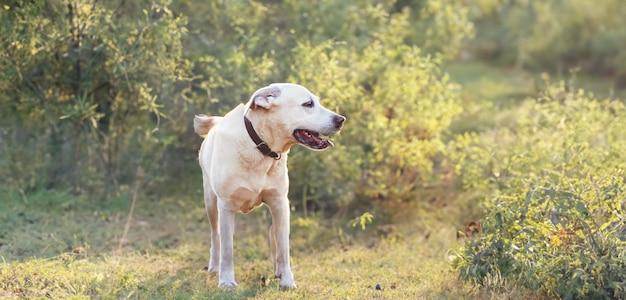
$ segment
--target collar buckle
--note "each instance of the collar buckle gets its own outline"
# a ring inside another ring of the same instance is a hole
[[[251,123],[248,118],[244,114],[244,121],[246,129],[250,137],[255,144],[257,149],[264,155],[275,159],[276,160],[280,160],[282,156],[281,153],[275,152],[271,150],[267,143],[260,138],[254,129]]]

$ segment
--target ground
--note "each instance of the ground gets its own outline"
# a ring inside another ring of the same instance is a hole
[[[8,204],[0,215],[4,225],[0,235],[0,246],[3,262],[0,266],[0,296],[4,298],[130,298],[149,299],[158,298],[243,299],[363,299],[370,298],[393,299],[425,298],[450,299],[464,298],[477,292],[472,285],[458,281],[449,263],[457,246],[456,227],[433,218],[427,222],[416,221],[388,234],[374,228],[353,228],[349,223],[294,215],[292,219],[292,267],[299,287],[294,290],[281,290],[273,277],[268,255],[267,229],[269,224],[267,208],[262,207],[247,215],[238,215],[235,242],[236,274],[239,286],[231,290],[217,289],[218,277],[206,273],[209,256],[209,228],[201,201],[166,199],[138,199],[127,236],[120,245],[128,213],[128,197],[119,196],[104,205],[89,204],[87,199],[62,193],[48,192],[26,196],[15,193],[9,194]]]

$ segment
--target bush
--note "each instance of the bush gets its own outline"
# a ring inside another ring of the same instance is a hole
[[[390,26],[387,22],[398,15],[403,15],[405,27],[397,38],[402,43],[408,45],[418,45],[424,55],[442,53],[449,57],[460,51],[463,42],[472,35],[472,27],[461,0],[421,0],[399,1],[392,0],[376,1],[369,0],[343,1],[326,0],[311,2],[296,0],[270,1],[203,1],[202,5],[190,0],[173,0],[173,9],[189,16],[190,37],[186,40],[185,55],[197,63],[194,72],[203,78],[194,82],[209,92],[210,102],[199,104],[198,109],[208,110],[212,113],[223,113],[235,105],[245,100],[258,88],[272,82],[284,82],[295,72],[294,65],[297,59],[295,51],[302,43],[317,46],[332,41],[346,45],[358,53],[370,45],[380,33]],[[315,65],[308,71],[313,72],[323,69],[324,65]]]
[[[190,80],[190,62],[181,57],[182,46],[181,41],[186,32],[186,18],[174,15],[164,3],[147,4],[143,10],[128,10],[123,1],[106,5],[98,1],[14,1],[0,8],[0,33],[3,51],[0,55],[0,80],[1,106],[0,137],[3,141],[0,151],[1,161],[0,182],[24,190],[43,188],[64,188],[98,190],[119,186],[132,181],[136,170],[141,166],[152,179],[162,166],[159,162],[166,148],[174,141],[176,133],[188,129],[180,124],[160,122],[169,115],[180,115],[189,101],[182,93]]]
[[[458,101],[457,89],[439,69],[440,62],[438,58],[422,54],[419,48],[402,44],[403,36],[407,34],[407,14],[397,14],[388,19],[388,26],[373,34],[376,38],[370,45],[361,51],[350,46],[330,42],[317,46],[302,44],[295,50],[296,56],[291,81],[304,82],[348,119],[345,129],[341,133],[338,147],[323,154],[294,150],[293,156],[297,159],[291,160],[292,187],[303,193],[296,193],[296,200],[301,194],[305,203],[309,194],[316,193],[320,206],[358,204],[363,208],[369,206],[371,201],[391,212],[402,203],[416,203],[421,190],[438,182],[448,172],[440,166],[446,149],[442,136],[452,120],[461,110]],[[322,66],[317,72],[307,71]]]
[[[99,193],[112,188],[124,188],[135,180],[135,174],[143,173],[149,182],[171,179],[167,185],[178,185],[193,166],[198,137],[191,130],[191,120],[194,113],[223,114],[239,103],[247,101],[253,91],[272,82],[292,81],[302,84],[321,96],[328,106],[348,116],[349,121],[337,142],[338,149],[320,155],[295,148],[293,152],[291,195],[296,206],[326,209],[368,203],[374,198],[380,204],[416,203],[422,187],[432,188],[438,180],[450,172],[444,163],[446,147],[443,136],[452,118],[460,112],[456,87],[439,68],[443,59],[460,51],[460,41],[471,34],[471,27],[461,1],[332,1],[304,2],[295,0],[277,1],[205,1],[200,5],[188,0],[174,0],[171,6],[169,2],[35,1],[15,1],[3,7],[0,32],[6,51],[0,54],[0,91],[4,93],[0,138],[7,141],[0,149],[0,177],[5,183],[26,191],[47,188]]]
[[[190,21],[192,39],[188,40],[189,57],[203,57],[202,51],[213,57],[206,61],[207,69],[196,69],[201,75],[213,101],[197,104],[197,112],[222,113],[238,103],[245,102],[254,90],[268,83],[289,81],[302,84],[321,97],[324,104],[348,116],[348,123],[337,140],[337,148],[320,154],[294,148],[290,162],[291,186],[290,195],[296,207],[332,210],[350,205],[369,203],[368,199],[376,199],[378,204],[418,202],[416,195],[421,187],[432,185],[446,170],[440,167],[445,148],[442,136],[453,117],[460,112],[455,86],[439,69],[443,57],[459,51],[460,41],[471,34],[471,25],[458,1],[446,1],[445,5],[438,6],[439,1],[328,1],[306,2],[293,0],[281,1],[214,1],[200,7],[187,0],[174,2],[180,11],[194,13]]]
[[[472,29],[458,1],[448,1],[442,6],[436,1],[358,1],[354,2],[326,1],[311,3],[299,1],[207,1],[201,5],[187,0],[174,0],[171,6],[169,2],[89,1],[14,1],[1,7],[0,33],[5,50],[0,56],[0,90],[3,94],[0,133],[3,142],[0,176],[4,182],[23,190],[50,188],[98,191],[131,183],[140,166],[151,181],[165,179],[155,174],[186,174],[176,161],[193,161],[193,145],[197,140],[188,121],[194,113],[222,114],[241,102],[245,102],[254,90],[271,82],[296,81],[333,102],[330,106],[342,110],[361,126],[374,122],[369,131],[347,126],[344,135],[354,139],[337,142],[358,151],[353,154],[345,153],[341,161],[357,162],[356,167],[339,167],[328,176],[327,163],[308,153],[303,159],[307,176],[338,180],[329,189],[342,188],[345,204],[357,194],[364,197],[397,197],[406,202],[422,176],[428,176],[439,152],[444,149],[440,136],[452,116],[459,111],[453,87],[439,70],[440,58],[435,52],[454,53]],[[295,184],[293,194],[304,195],[327,188],[323,181]],[[415,125],[403,119],[412,118],[411,111],[426,115]],[[404,172],[411,175],[400,182],[391,182],[389,176]],[[383,195],[377,194],[376,190],[398,189]],[[337,71],[333,79],[318,76]],[[385,144],[394,138],[405,142]],[[423,47],[411,46],[418,41]],[[316,57],[306,51],[321,54]]]
[[[475,0],[470,2],[470,17],[476,25],[476,38],[470,47],[478,57],[489,59],[497,58],[507,63],[513,63],[520,67],[540,68],[563,72],[575,67],[581,67],[585,70],[604,75],[614,76],[623,84],[626,80],[626,49],[623,42],[626,38],[626,20],[622,17],[626,12],[626,7],[618,0],[592,2],[584,0],[532,1],[487,0]]]
[[[409,26],[413,27],[406,40],[409,44],[414,44],[418,45],[427,53],[439,53],[444,55],[448,59],[456,57],[465,48],[467,41],[474,38],[474,25],[470,17],[470,12],[468,8],[467,1],[449,0],[403,0],[395,2],[395,7],[400,10],[410,13],[412,22]]]
[[[485,204],[486,217],[482,227],[483,235],[467,242],[458,252],[458,256],[454,263],[462,278],[493,288],[501,288],[503,283],[522,286],[553,296],[565,298],[626,298],[626,199],[626,139],[623,134],[625,124],[626,108],[622,102],[614,100],[597,100],[590,94],[569,89],[562,83],[549,86],[541,97],[535,101],[527,101],[515,127],[498,130],[488,138],[469,134],[457,139],[455,146],[458,151],[459,171],[467,188],[476,188],[488,194]]]

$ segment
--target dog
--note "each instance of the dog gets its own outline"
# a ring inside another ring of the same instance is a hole
[[[270,252],[275,277],[280,279],[279,286],[286,288],[296,288],[290,265],[289,244],[290,227],[289,223],[290,209],[288,194],[289,183],[287,165],[287,155],[292,145],[299,144],[313,150],[324,150],[333,145],[332,141],[321,136],[328,136],[340,131],[346,118],[322,106],[319,98],[303,86],[290,83],[275,83],[257,90],[245,105],[241,103],[223,117],[196,115],[194,119],[194,131],[201,136],[206,136],[199,151],[199,161],[203,176],[204,201],[211,228],[210,258],[208,268],[209,273],[219,272],[219,287],[233,287],[237,285],[234,272],[233,249],[234,219],[237,212],[246,213],[263,204],[268,205],[272,219],[269,231]]]

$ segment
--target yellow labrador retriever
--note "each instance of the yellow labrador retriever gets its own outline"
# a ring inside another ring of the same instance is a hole
[[[280,287],[296,287],[290,266],[289,251],[289,224],[290,208],[287,195],[288,191],[287,156],[292,145],[299,144],[314,150],[322,150],[333,145],[331,141],[319,136],[337,133],[342,127],[346,118],[323,107],[318,97],[305,88],[297,84],[277,83],[257,90],[245,105],[241,104],[222,117],[211,117],[204,115],[197,115],[194,119],[194,131],[202,136],[206,135],[199,152],[199,161],[203,175],[204,200],[211,227],[211,239],[209,272],[219,272],[219,287],[233,287],[237,285],[234,273],[233,248],[234,218],[236,212],[248,213],[254,208],[265,203],[271,211],[272,223],[269,231],[270,251],[275,277],[280,278]]]

